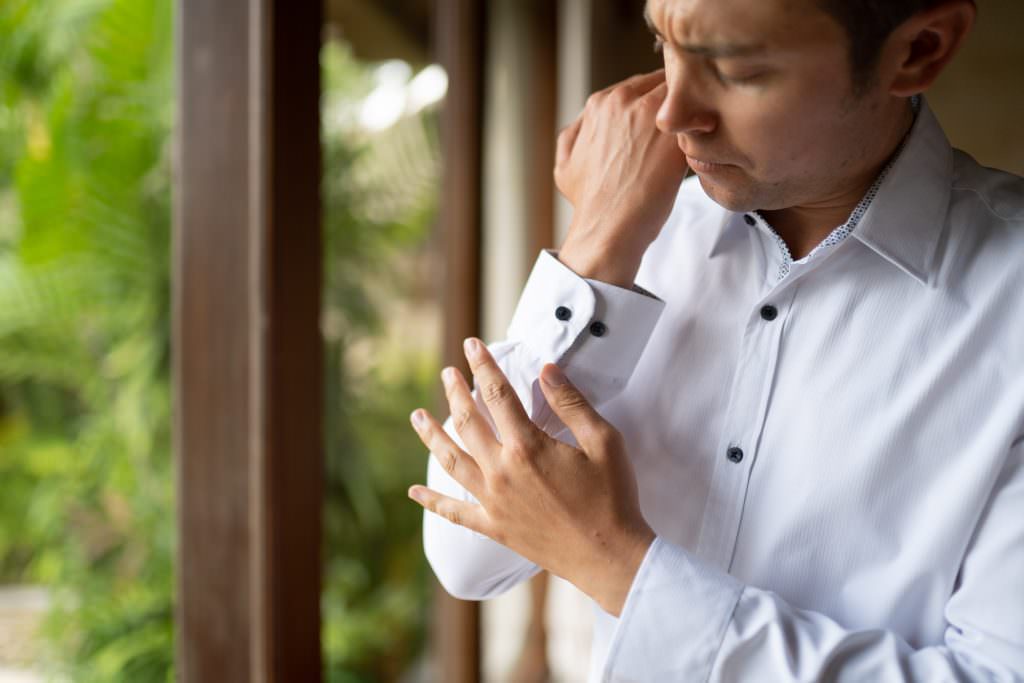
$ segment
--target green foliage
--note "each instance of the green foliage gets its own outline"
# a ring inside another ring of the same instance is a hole
[[[0,262],[0,467],[6,493],[0,503],[0,568],[4,579],[50,585],[55,605],[45,628],[53,644],[48,660],[76,681],[167,680],[172,669],[172,478],[169,447],[167,253],[169,229],[169,165],[165,145],[170,129],[170,5],[168,1],[120,2],[5,2],[0,17],[0,55],[4,126],[0,133],[0,203],[7,202]]]
[[[409,484],[422,479],[425,468],[424,450],[408,422],[408,415],[416,406],[431,405],[438,367],[435,357],[401,355],[376,347],[373,367],[350,358],[352,350],[370,339],[379,339],[383,330],[382,312],[397,293],[408,292],[413,283],[399,266],[401,254],[422,241],[433,217],[432,194],[392,208],[390,220],[370,220],[364,207],[368,199],[381,193],[378,187],[361,187],[350,180],[360,164],[381,163],[371,140],[360,143],[342,126],[323,130],[325,159],[324,195],[326,254],[324,295],[327,434],[327,492],[325,514],[325,582],[322,606],[324,621],[323,640],[327,681],[340,682],[395,680],[422,646],[426,612],[427,582],[420,537],[421,513],[405,496]],[[351,103],[365,96],[369,86],[365,69],[354,70],[355,62],[341,44],[328,44],[322,54],[325,89],[333,98]],[[431,126],[435,122],[414,119],[404,123],[410,126]]]
[[[170,445],[169,310],[170,139],[172,119],[172,0],[1,0],[0,5],[0,481],[0,582],[31,582],[50,586],[55,605],[46,625],[54,671],[76,681],[173,681],[174,528],[173,473]],[[398,206],[384,219],[367,217],[365,207],[373,187],[350,182],[348,173],[374,160],[374,142],[349,131],[325,130],[325,287],[328,491],[325,521],[324,651],[330,681],[394,680],[421,648],[427,590],[419,536],[420,514],[405,497],[406,487],[424,473],[424,452],[406,421],[412,407],[429,404],[437,367],[433,358],[392,351],[367,364],[355,352],[386,332],[380,306],[412,285],[396,260],[423,241],[434,209],[426,194]],[[367,69],[336,44],[324,50],[325,90],[355,101],[372,86]],[[430,133],[433,123],[428,114],[413,124]]]

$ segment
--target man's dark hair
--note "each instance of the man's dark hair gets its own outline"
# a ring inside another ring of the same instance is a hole
[[[861,92],[871,84],[883,45],[892,32],[907,19],[919,12],[935,7],[947,0],[819,0],[820,7],[835,19],[846,31],[849,42],[849,53],[852,69],[854,91]]]

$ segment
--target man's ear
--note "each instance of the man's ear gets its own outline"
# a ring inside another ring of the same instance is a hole
[[[886,44],[882,68],[888,71],[889,93],[896,97],[908,97],[921,93],[929,88],[956,53],[972,27],[978,10],[973,0],[947,0],[937,6],[914,15],[894,30]]]

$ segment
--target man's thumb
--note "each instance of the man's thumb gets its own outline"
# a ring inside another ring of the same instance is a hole
[[[587,449],[589,437],[599,431],[597,427],[604,424],[604,420],[583,395],[568,379],[564,373],[557,365],[548,363],[542,369],[540,375],[542,388],[549,405],[555,413],[571,431],[580,445]]]

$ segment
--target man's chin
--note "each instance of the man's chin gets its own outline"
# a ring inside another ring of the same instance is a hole
[[[722,207],[730,211],[742,213],[762,208],[753,196],[749,189],[735,188],[709,179],[704,176],[697,174],[701,186],[707,196]]]

